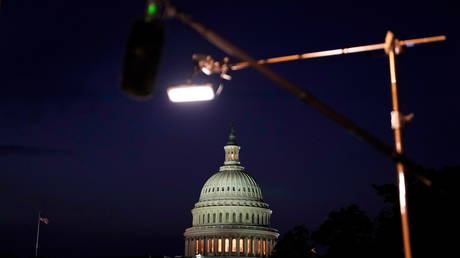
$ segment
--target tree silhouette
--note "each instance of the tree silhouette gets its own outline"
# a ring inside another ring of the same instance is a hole
[[[375,230],[373,243],[375,252],[374,257],[379,258],[391,257],[398,258],[402,258],[403,256],[402,236],[401,231],[401,219],[399,213],[399,209],[397,189],[396,185],[391,184],[381,185],[382,186],[373,185],[374,190],[384,199],[384,203],[387,205],[378,215],[374,225]]]
[[[319,230],[314,232],[312,236],[317,243],[327,247],[327,253],[323,256],[328,258],[339,257],[370,257],[372,249],[373,224],[369,217],[356,205],[351,205],[345,208],[342,208],[338,211],[334,211],[330,213],[326,221],[320,226]]]
[[[325,258],[348,257],[359,258],[363,257],[385,258],[389,257],[396,258],[403,258],[398,188],[394,184],[372,185],[377,194],[382,197],[385,206],[378,215],[375,220],[371,220],[356,204],[330,212],[329,216],[311,236],[306,228],[302,226],[295,228],[287,233],[279,242],[275,248],[273,257],[291,258],[316,256],[315,252],[312,252],[314,246],[324,247],[324,251],[320,256]],[[417,258],[449,257],[456,256],[457,250],[457,235],[459,231],[460,214],[456,206],[460,203],[460,167],[447,167],[439,171],[431,169],[424,172],[425,176],[432,180],[432,186],[427,186],[414,178],[411,173],[407,173],[407,196],[413,256]]]
[[[414,257],[432,257],[451,256],[457,252],[455,240],[452,236],[457,234],[459,227],[459,214],[455,206],[459,203],[460,191],[458,184],[460,181],[460,167],[446,167],[440,171],[432,170],[425,171],[425,176],[431,179],[433,183],[432,186],[426,186],[408,174],[407,193],[409,217],[411,233],[412,246]],[[385,185],[381,186],[373,186],[379,195],[383,197],[385,202],[389,204],[389,208],[381,212],[379,216],[375,240],[379,250],[387,253],[386,258],[390,255],[393,257],[402,257],[401,249],[402,251],[399,206],[399,198],[397,189],[395,185]]]
[[[273,251],[272,258],[305,258],[314,257],[314,247],[311,241],[309,232],[305,226],[297,226],[286,233],[278,242]]]

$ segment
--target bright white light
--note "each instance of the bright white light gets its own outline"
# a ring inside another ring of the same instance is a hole
[[[401,170],[401,172],[398,172],[399,176],[399,190],[400,208],[400,212],[403,214],[407,213],[406,212],[406,198],[405,179],[404,174]]]
[[[170,87],[167,91],[170,101],[175,102],[184,102],[203,101],[212,100],[215,96],[215,94],[211,84],[198,85],[196,84],[187,85]]]
[[[212,71],[206,67],[202,67],[201,70],[204,74],[209,75],[213,74],[212,73]]]

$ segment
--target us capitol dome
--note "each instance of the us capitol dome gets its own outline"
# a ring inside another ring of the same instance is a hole
[[[226,257],[266,257],[270,256],[278,238],[279,234],[277,230],[271,227],[270,222],[272,211],[263,199],[262,192],[253,177],[246,172],[244,167],[240,165],[239,156],[240,147],[236,141],[235,132],[232,126],[230,131],[229,140],[224,147],[225,153],[225,161],[223,166],[205,182],[198,201],[192,210],[192,227],[186,229],[184,234],[185,240],[185,256]]]

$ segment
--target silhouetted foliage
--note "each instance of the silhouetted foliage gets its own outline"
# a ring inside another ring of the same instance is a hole
[[[318,256],[327,258],[344,257],[350,257],[403,258],[403,252],[398,190],[395,184],[385,184],[387,185],[372,186],[378,195],[382,197],[385,205],[375,220],[370,219],[357,205],[351,205],[336,211],[332,211],[318,230],[313,233],[311,239],[305,227],[297,227],[293,230],[288,232],[279,242],[275,249],[274,257],[311,257],[315,254],[311,252],[314,245],[325,248]],[[439,171],[431,170],[425,171],[425,176],[433,181],[432,186],[426,186],[408,173],[407,180],[407,197],[411,234],[413,256],[419,258],[450,257],[456,254],[456,236],[459,229],[459,223],[460,215],[455,206],[459,203],[460,191],[460,167],[447,167]]]
[[[309,232],[305,226],[296,226],[295,228],[287,232],[278,242],[274,249],[273,253],[271,257],[276,258],[305,258],[314,257],[313,246],[311,241]]]
[[[409,175],[407,178],[407,193],[409,217],[411,232],[411,237],[414,257],[431,257],[452,256],[456,251],[455,236],[459,229],[459,213],[455,211],[456,209],[455,205],[459,203],[460,189],[458,186],[460,177],[460,167],[447,167],[439,171],[431,170],[425,172],[425,176],[431,179],[433,183],[432,186],[427,186]],[[376,233],[376,243],[381,245],[380,249],[388,253],[387,257],[391,253],[393,257],[402,257],[402,248],[400,222],[398,189],[393,185],[384,185],[382,186],[374,186],[378,194],[382,196],[385,202],[390,204],[390,208],[382,212],[379,216],[379,229]]]
[[[373,239],[375,253],[374,257],[380,258],[389,257],[399,258],[403,257],[401,225],[401,219],[399,213],[399,200],[396,185],[389,184],[379,186],[373,185],[374,190],[376,190],[377,194],[383,197],[384,203],[388,205],[379,214],[375,222],[374,241]]]
[[[338,211],[330,212],[328,219],[320,226],[319,230],[313,233],[313,239],[318,243],[327,247],[327,252],[323,257],[370,257],[372,250],[373,223],[365,213],[356,205],[351,205]]]
[[[0,252],[0,258],[18,258],[18,256],[10,252]]]

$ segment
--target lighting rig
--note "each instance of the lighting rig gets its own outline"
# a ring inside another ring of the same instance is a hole
[[[418,172],[424,170],[404,154],[401,131],[404,124],[411,120],[413,114],[402,115],[399,109],[396,70],[396,56],[401,53],[404,48],[426,43],[443,41],[447,38],[443,35],[438,36],[405,40],[397,40],[393,33],[388,31],[383,43],[299,54],[256,60],[242,50],[203,25],[194,20],[188,15],[177,9],[167,0],[147,0],[145,17],[135,22],[128,40],[126,52],[123,65],[122,88],[126,93],[138,99],[145,99],[153,95],[155,77],[161,55],[161,51],[164,37],[163,20],[167,18],[175,18],[181,21],[231,57],[242,60],[238,63],[230,64],[228,56],[217,62],[210,55],[196,54],[192,57],[196,68],[207,75],[217,74],[224,80],[231,80],[229,72],[251,67],[263,75],[289,91],[301,101],[312,107],[342,127],[360,140],[364,141],[394,161],[396,165],[398,184],[404,252],[405,258],[412,258],[409,230],[406,197],[405,174],[410,167],[412,172],[420,180],[427,185],[431,185],[431,181]],[[267,64],[363,52],[382,50],[388,55],[392,98],[391,124],[394,134],[394,147],[389,146],[318,99],[312,94],[279,75],[265,65]],[[184,85],[168,88],[168,95],[173,102],[212,100],[216,94],[211,84],[197,85],[189,82]]]

